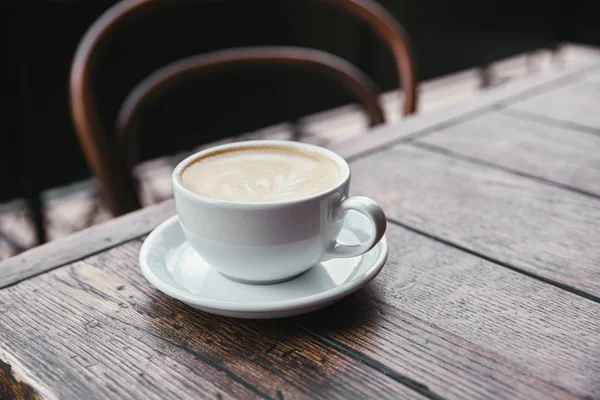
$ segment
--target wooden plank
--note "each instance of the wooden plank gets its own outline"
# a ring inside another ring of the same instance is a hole
[[[600,84],[600,70],[595,70],[584,74],[584,80],[588,82],[591,82],[596,84]]]
[[[41,273],[115,246],[128,240],[149,232],[160,223],[175,213],[174,204],[171,200],[160,204],[143,209],[113,220],[102,223],[77,233],[37,247],[6,260],[0,261],[0,289]]]
[[[28,251],[10,259],[0,262],[0,288],[7,286],[86,256],[88,254],[101,251],[125,240],[145,234],[163,220],[174,213],[172,201],[168,200],[163,204],[141,210],[135,214],[110,221],[83,231],[77,234]],[[374,130],[367,135],[340,144],[336,144],[331,148],[346,158],[352,159],[389,146],[404,138],[479,114],[503,100],[533,95],[537,91],[547,90],[557,85],[566,84],[588,71],[597,71],[599,63],[592,63],[569,69],[557,74],[549,74],[536,79],[527,80],[504,86],[463,104],[427,114],[407,118],[400,124],[381,127]]]
[[[391,247],[387,264],[380,275],[365,290],[335,306],[303,318],[300,323],[306,330],[375,363],[385,364],[391,370],[421,382],[448,399],[499,398],[513,399],[598,398],[600,393],[600,304],[594,302],[390,224],[387,234]]]
[[[416,399],[435,398],[424,386],[413,384],[423,395],[401,383],[314,339],[285,320],[253,322],[213,316],[190,308],[156,290],[146,282],[140,271],[137,258],[141,242],[136,240],[75,263],[28,280],[0,291],[0,330],[3,339],[0,344],[0,359],[8,354],[28,373],[32,385],[43,385],[54,397],[62,399],[97,399],[116,398],[139,399],[255,398],[278,399],[316,398],[329,399],[364,398],[392,399],[405,398]]]
[[[429,398],[465,399],[478,398],[575,398],[593,391],[598,370],[598,325],[599,305],[391,225],[387,237],[396,246],[383,273],[366,291],[320,313],[294,320],[311,334],[296,330],[287,320],[251,322],[212,316],[189,308],[153,289],[142,277],[136,265],[140,242],[132,242],[0,291],[2,314],[0,329],[6,339],[0,347],[0,358],[9,353],[27,371],[33,384],[41,386],[58,398],[96,397],[159,398],[175,393],[182,398],[195,398],[201,392],[207,397],[240,397],[261,394],[268,398],[412,398],[418,395],[397,382],[414,387]],[[252,387],[252,393],[239,393],[244,385]],[[227,383],[232,375],[242,384]],[[111,384],[117,393],[109,393],[106,384]],[[51,363],[55,368],[41,367]]]
[[[600,69],[598,61],[594,61],[577,67],[566,69],[558,73],[543,75],[534,78],[513,82],[499,88],[494,89],[463,103],[426,114],[408,117],[398,124],[386,125],[375,128],[366,135],[335,145],[334,149],[346,158],[355,158],[366,153],[376,151],[402,141],[432,129],[437,129],[452,123],[459,122],[466,118],[471,118],[483,112],[487,112],[502,102],[509,104],[520,99],[525,99],[533,96],[576,81],[589,72],[593,72]]]
[[[600,270],[597,265],[600,258],[600,201],[592,198],[493,168],[453,158],[403,144],[352,163],[354,193],[371,196],[381,204],[389,217],[468,250],[502,262],[507,266],[559,284],[567,289],[600,301]]]
[[[600,108],[600,82],[594,82],[589,80],[586,75],[582,75],[582,80],[563,87],[557,88],[545,94],[541,94],[510,104],[508,109],[527,113],[542,120],[550,123],[563,122],[568,126],[587,131],[595,132],[600,135],[600,114],[598,111]]]
[[[525,119],[515,118],[502,111],[488,113],[462,123],[448,127],[418,140],[417,142],[432,145],[442,150],[450,150],[453,154],[490,162],[498,166],[537,177],[600,196],[600,136],[593,135],[557,126],[552,126]]]

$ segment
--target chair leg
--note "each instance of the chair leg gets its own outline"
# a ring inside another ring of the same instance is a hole
[[[30,178],[26,178],[25,191],[26,202],[31,217],[34,224],[37,244],[44,244],[47,240],[47,236],[43,206],[41,199],[41,193],[32,183]]]
[[[535,74],[537,71],[537,64],[536,60],[537,54],[533,52],[529,52],[525,54],[525,63],[526,75],[530,76]]]
[[[101,209],[101,200],[98,196],[94,196],[93,198],[92,196],[92,204],[91,208],[85,218],[84,225],[83,227],[77,227],[78,230],[87,228],[92,226],[94,223],[96,216],[100,213]]]
[[[292,137],[294,141],[299,141],[303,134],[300,122],[296,120],[291,123],[292,135]]]
[[[490,88],[492,81],[492,72],[489,64],[485,64],[487,65],[483,65],[479,68],[480,84],[480,89]]]
[[[564,68],[566,63],[565,60],[564,49],[559,46],[556,46],[551,49],[552,53],[551,59],[552,59],[553,66],[557,68]]]

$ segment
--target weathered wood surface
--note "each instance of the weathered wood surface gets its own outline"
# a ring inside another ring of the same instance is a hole
[[[559,126],[551,126],[531,120],[514,117],[504,111],[486,113],[459,124],[448,127],[418,139],[418,142],[437,147],[436,151],[450,151],[452,157],[461,156],[483,161],[515,172],[529,175],[567,186],[572,189],[590,193],[600,196],[600,135],[594,135]]]
[[[47,392],[58,398],[124,398],[165,398],[177,393],[178,398],[210,397],[257,398],[432,398],[463,399],[496,397],[513,398],[574,398],[596,393],[600,368],[600,318],[600,305],[391,225],[388,234],[390,241],[398,244],[380,278],[365,291],[329,309],[313,315],[292,320],[250,322],[212,316],[190,308],[155,290],[142,278],[137,262],[140,241],[133,241],[65,267],[31,279],[0,292],[2,345],[0,352],[13,354],[35,382],[43,382]],[[331,346],[331,340],[343,347]]]
[[[508,86],[458,107],[409,119],[398,125],[380,128],[363,138],[333,149],[352,161],[354,192],[374,197],[385,208],[392,223],[388,232],[392,252],[383,274],[366,289],[331,308],[304,317],[268,322],[250,322],[212,316],[189,308],[152,288],[142,277],[138,265],[139,238],[174,212],[172,201],[138,212],[0,263],[0,394],[22,398],[307,398],[462,398],[600,398],[600,246],[600,202],[597,198],[594,119],[572,121],[509,106],[527,103],[528,98],[552,97],[583,82],[593,84],[598,66]],[[489,124],[506,125],[511,131],[505,136]],[[553,142],[533,148],[536,138]],[[476,136],[479,122],[486,130],[482,137]],[[548,128],[530,128],[537,123]],[[592,194],[577,193],[568,187]]]
[[[149,232],[159,224],[175,213],[173,201],[167,201],[158,205],[131,213],[120,218],[105,222],[77,233],[37,247],[6,260],[0,262],[0,288],[14,284],[25,279],[118,245],[128,240]]]
[[[389,217],[465,249],[496,260],[541,278],[557,282],[568,289],[598,300],[600,296],[600,245],[600,202],[596,199],[493,168],[417,148],[409,143],[358,160],[352,163],[354,193],[370,196],[380,203]]]
[[[590,79],[583,76],[582,79],[578,80],[573,83],[544,94],[540,94],[509,104],[508,108],[525,116],[529,114],[531,118],[536,118],[549,124],[562,123],[566,126],[571,126],[577,129],[584,130],[600,135],[600,92],[600,78],[596,81]]]
[[[600,70],[598,62],[593,63],[580,67],[566,70],[560,73],[545,75],[521,81],[516,81],[500,88],[491,90],[487,93],[459,104],[426,114],[408,117],[398,124],[385,125],[372,129],[369,135],[337,144],[334,149],[346,158],[355,158],[372,151],[376,151],[404,141],[410,137],[415,137],[434,129],[438,129],[495,109],[500,105],[512,104],[520,100],[531,98],[537,95],[542,96],[557,89],[582,80],[587,76]]]
[[[331,148],[349,160],[382,149],[432,130],[442,128],[490,111],[503,101],[510,102],[540,93],[545,93],[552,90],[600,73],[600,67],[596,61],[554,74],[549,74],[533,79],[518,81],[458,105],[403,120],[402,123],[381,127],[360,138],[341,143],[337,143]],[[163,204],[138,211],[137,216],[125,217],[127,222],[122,219],[113,220],[44,246],[40,246],[22,254],[0,262],[0,288],[4,287],[81,258],[88,254],[104,250],[124,241],[146,233],[163,220],[174,213],[172,202],[168,201]]]
[[[246,398],[289,399],[310,397],[327,399],[400,398],[425,399],[417,391],[318,341],[285,321],[253,322],[217,317],[194,310],[159,292],[146,282],[140,271],[137,259],[141,241],[135,240],[75,263],[33,278],[0,291],[0,356],[10,354],[19,361],[33,382],[43,382],[47,392],[59,399],[105,399],[110,398],[149,399]],[[427,388],[418,388],[426,394]]]
[[[386,266],[376,280],[353,298],[322,312],[304,317],[301,323],[307,330],[372,359],[396,372],[423,383],[446,398],[505,398],[542,399],[579,397],[600,398],[600,304],[591,301],[391,224],[387,232],[388,240],[394,244]]]
[[[595,69],[585,73],[583,77],[583,80],[589,82],[596,83],[600,84],[600,70]]]

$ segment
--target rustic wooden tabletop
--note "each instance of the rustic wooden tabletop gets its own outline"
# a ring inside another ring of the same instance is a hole
[[[289,399],[293,398],[460,399],[487,398],[600,398],[600,63],[555,75],[512,84],[458,106],[381,128],[334,149],[351,161],[354,194],[373,196],[388,212],[390,256],[381,274],[364,289],[333,306],[303,317],[266,321],[235,320],[198,312],[159,292],[146,282],[138,267],[138,252],[145,234],[175,212],[171,200],[37,248],[0,263],[0,398],[57,398],[61,399],[242,398]]]

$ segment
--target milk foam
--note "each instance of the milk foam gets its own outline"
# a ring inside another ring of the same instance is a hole
[[[224,200],[246,202],[272,202],[298,199],[320,193],[335,186],[340,181],[342,173],[337,164],[325,156],[312,152],[283,148],[256,147],[236,149],[199,159],[185,168],[181,176],[182,184],[190,190],[204,196]]]

